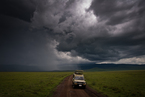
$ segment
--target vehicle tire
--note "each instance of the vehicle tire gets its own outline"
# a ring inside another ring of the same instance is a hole
[[[87,86],[83,86],[83,89],[87,88],[85,87]]]

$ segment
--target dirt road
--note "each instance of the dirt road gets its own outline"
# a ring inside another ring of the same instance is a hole
[[[86,89],[79,88],[73,89],[72,84],[72,76],[73,78],[72,74],[71,76],[66,77],[63,82],[59,85],[57,86],[56,90],[53,95],[52,97],[108,97],[106,96],[101,95],[103,94],[98,93],[87,86],[86,85]]]

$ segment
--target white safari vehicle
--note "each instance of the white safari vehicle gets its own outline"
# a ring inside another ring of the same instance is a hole
[[[83,71],[84,70],[76,70],[73,75],[72,84],[73,88],[78,87],[86,88],[86,82],[84,78]]]

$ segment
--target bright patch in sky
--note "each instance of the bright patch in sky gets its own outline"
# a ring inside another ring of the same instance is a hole
[[[92,0],[83,0],[82,5],[84,9],[88,9],[90,7]]]
[[[143,56],[139,57],[127,58],[121,59],[115,62],[111,62],[110,60],[110,62],[108,61],[97,63],[95,64],[107,64],[111,63],[118,64],[136,64],[140,65],[145,64],[145,56]]]
[[[85,26],[93,26],[97,21],[97,17],[95,16],[93,11],[92,10],[88,10],[91,5],[92,1],[93,0],[82,0],[78,3],[77,10],[78,11],[77,14],[79,14],[80,18],[84,18],[83,19],[84,22],[83,22]]]

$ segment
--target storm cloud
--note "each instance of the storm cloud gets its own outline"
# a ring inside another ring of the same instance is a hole
[[[144,29],[145,23],[145,1],[143,0],[84,0],[45,0],[41,1],[35,0],[17,0],[13,1],[9,0],[5,0],[0,3],[0,38],[1,42],[0,47],[1,58],[0,64],[20,64],[24,65],[37,66],[45,70],[64,69],[74,69],[78,67],[74,64],[80,64],[92,62],[99,63],[111,63],[140,64],[144,64],[145,54],[145,27]]]

